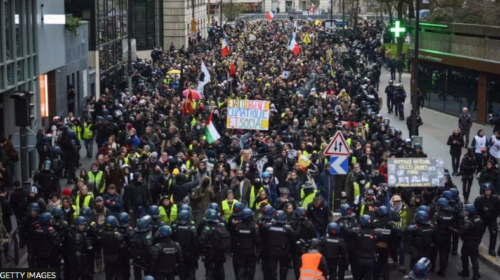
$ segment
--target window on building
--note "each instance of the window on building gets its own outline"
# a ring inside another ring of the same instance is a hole
[[[5,78],[4,71],[4,67],[0,67],[0,91],[2,88],[3,90],[5,86],[4,83],[4,76]]]
[[[7,80],[7,84],[8,86],[13,85],[15,84],[14,73],[14,63],[9,63],[11,64],[7,64],[7,76],[6,74]]]
[[[16,49],[17,57],[20,57],[24,55],[23,48],[22,31],[23,33],[23,24],[21,18],[24,18],[24,12],[22,12],[22,1],[15,1],[15,37]]]
[[[20,82],[25,80],[24,70],[25,70],[23,66],[22,68],[22,61],[17,61],[16,70],[17,68],[17,81]]]
[[[137,50],[153,49],[157,44],[156,35],[157,28],[155,22],[156,11],[155,6],[157,0],[142,0],[138,1],[134,1],[134,10],[132,30],[133,32],[133,36],[136,40]]]
[[[12,11],[11,6],[13,2],[9,1],[4,1],[4,12],[3,10],[4,18],[5,39],[6,57],[6,61],[11,60],[13,59],[12,38],[12,32],[11,34],[12,26]]]

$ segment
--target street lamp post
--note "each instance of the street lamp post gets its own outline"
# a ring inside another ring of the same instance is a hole
[[[343,37],[345,41],[345,27],[346,23],[345,14],[345,0],[342,0],[342,19],[343,23],[342,27],[343,31]],[[354,28],[357,26],[353,27]]]
[[[419,45],[419,39],[420,9],[420,0],[416,0],[416,10],[415,33],[415,40],[414,55],[412,63],[411,88],[411,102],[412,106],[411,117],[411,129],[412,135],[417,135],[417,118],[418,102],[417,98],[418,88],[418,77]]]

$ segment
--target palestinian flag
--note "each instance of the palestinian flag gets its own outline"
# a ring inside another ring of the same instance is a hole
[[[209,145],[210,144],[211,144],[220,138],[221,138],[219,134],[212,121],[212,113],[211,113],[206,123],[204,130],[204,134]]]

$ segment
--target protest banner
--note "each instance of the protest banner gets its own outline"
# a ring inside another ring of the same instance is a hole
[[[444,161],[440,158],[390,158],[388,161],[388,187],[433,187],[437,186],[442,187],[444,186]]]
[[[238,129],[261,130],[269,130],[269,119],[270,105],[269,101],[257,100],[244,100],[232,99],[228,101],[227,116],[227,121],[226,126],[230,129]]]

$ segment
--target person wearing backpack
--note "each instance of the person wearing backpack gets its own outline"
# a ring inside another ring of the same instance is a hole
[[[272,280],[278,280],[278,275],[277,270],[279,261],[280,268],[279,272],[280,280],[286,280],[287,276],[288,265],[290,261],[290,251],[292,243],[295,242],[296,234],[292,227],[286,224],[286,215],[284,211],[280,210],[275,212],[273,224],[265,225],[266,228],[265,233],[266,247],[269,251],[269,266]]]
[[[199,236],[199,244],[202,249],[201,255],[203,256],[206,272],[206,280],[225,280],[224,264],[226,260],[225,254],[231,247],[231,237],[223,222],[219,222],[218,217],[218,213],[212,209],[208,209],[206,213],[206,224]]]

